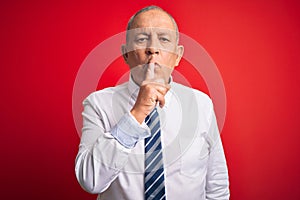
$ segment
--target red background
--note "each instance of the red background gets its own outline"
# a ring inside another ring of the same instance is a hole
[[[1,199],[93,199],[97,197],[83,191],[77,182],[74,173],[74,161],[80,139],[76,132],[72,116],[72,90],[77,71],[88,53],[101,42],[111,36],[124,30],[128,19],[137,10],[147,5],[156,4],[167,10],[177,21],[181,31],[198,41],[207,51],[216,63],[223,78],[227,95],[227,115],[222,137],[229,167],[231,196],[232,200],[249,200],[300,199],[300,174],[299,147],[300,143],[299,126],[300,97],[299,92],[300,58],[300,3],[293,1],[276,0],[268,2],[264,1],[212,1],[162,0],[158,1],[124,0],[119,2],[113,1],[47,1],[12,1],[0,3],[0,13],[1,99],[1,188]],[[99,88],[113,85],[122,71],[126,71],[126,67],[119,58],[112,65],[106,75],[99,83]],[[183,61],[178,69],[191,81],[193,87],[206,91],[206,86],[188,70],[189,63]]]

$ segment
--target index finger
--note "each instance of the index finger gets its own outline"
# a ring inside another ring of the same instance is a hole
[[[149,63],[147,67],[146,75],[145,80],[148,81],[153,80],[155,77],[154,71],[155,65],[155,63]]]

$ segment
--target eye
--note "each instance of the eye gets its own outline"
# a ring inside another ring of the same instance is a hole
[[[147,37],[143,37],[141,38],[137,38],[136,41],[138,43],[143,43],[147,41],[149,39]]]
[[[170,42],[170,40],[168,38],[164,37],[160,37],[160,39],[159,37],[160,41],[165,42]]]

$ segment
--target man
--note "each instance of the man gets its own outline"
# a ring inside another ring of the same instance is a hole
[[[130,68],[130,80],[125,84],[95,92],[84,100],[83,123],[82,135],[75,169],[77,178],[81,186],[90,193],[98,193],[98,199],[108,199],[113,200],[130,199],[134,200],[147,199],[219,199],[229,199],[229,188],[228,175],[225,158],[211,100],[201,92],[173,82],[171,76],[174,67],[178,65],[183,54],[183,46],[178,45],[179,35],[176,22],[168,13],[156,6],[150,6],[139,11],[130,19],[127,29],[126,45],[122,46],[123,58]]]

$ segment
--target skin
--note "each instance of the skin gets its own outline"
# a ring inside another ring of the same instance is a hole
[[[176,33],[176,29],[171,19],[168,14],[160,10],[150,10],[137,15],[132,24],[127,43],[122,46],[123,57],[125,61],[130,67],[133,80],[140,86],[139,94],[135,103],[130,112],[136,119],[140,123],[142,123],[147,115],[152,111],[157,104],[158,101],[161,108],[165,103],[165,96],[170,88],[169,81],[170,76],[174,68],[178,65],[183,53],[183,46],[177,44]]]

